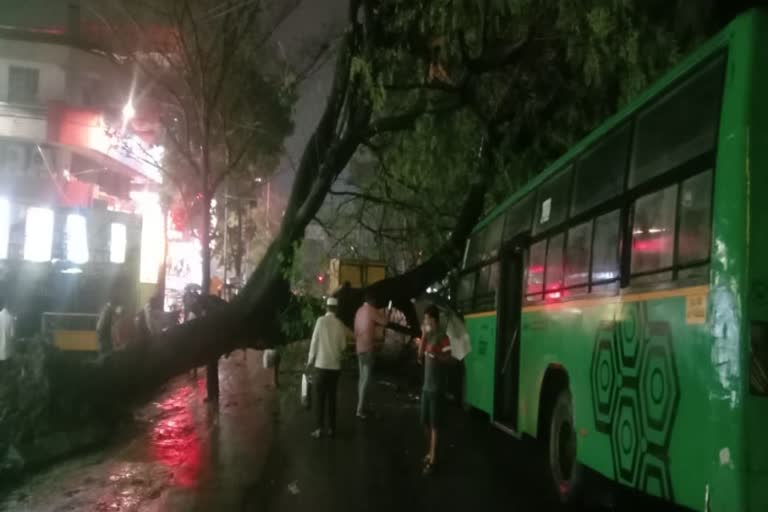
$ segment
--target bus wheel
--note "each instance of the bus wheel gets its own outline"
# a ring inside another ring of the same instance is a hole
[[[547,470],[555,492],[561,503],[573,503],[578,500],[581,484],[581,468],[577,460],[577,445],[576,432],[573,420],[573,405],[570,391],[566,388],[561,390],[556,396],[549,417],[549,427],[546,442],[546,455]]]

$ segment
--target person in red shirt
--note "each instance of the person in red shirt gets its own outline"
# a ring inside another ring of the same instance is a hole
[[[419,363],[424,365],[424,380],[421,399],[421,421],[424,426],[429,449],[428,453],[424,459],[424,475],[432,474],[436,461],[436,455],[438,439],[438,432],[442,417],[442,380],[441,376],[442,368],[450,358],[451,352],[450,339],[440,327],[439,320],[439,310],[436,306],[430,305],[425,312],[422,337],[419,346],[418,357]]]

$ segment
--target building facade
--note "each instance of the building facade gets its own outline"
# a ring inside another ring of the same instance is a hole
[[[29,336],[41,328],[44,313],[94,316],[107,300],[119,303],[131,314],[154,290],[163,256],[163,220],[158,199],[161,178],[151,158],[162,158],[162,148],[157,144],[150,113],[136,113],[131,103],[131,75],[84,36],[77,8],[69,11],[65,27],[54,23],[50,27],[0,26],[0,291],[18,317],[20,334]]]

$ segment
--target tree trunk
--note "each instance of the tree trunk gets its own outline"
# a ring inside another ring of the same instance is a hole
[[[280,230],[242,291],[231,303],[221,305],[209,299],[206,315],[147,340],[136,340],[126,349],[94,362],[61,361],[62,373],[61,386],[75,387],[80,395],[94,401],[116,401],[135,396],[143,390],[151,390],[171,378],[195,367],[208,364],[207,387],[209,398],[215,400],[218,396],[217,360],[221,355],[243,347],[267,348],[283,340],[279,319],[291,299],[290,286],[285,271],[292,262],[294,243],[302,238],[306,227],[316,214],[335,179],[343,170],[368,132],[371,114],[370,105],[344,107],[349,97],[359,101],[358,95],[350,92],[351,51],[354,33],[346,34],[337,62],[337,72],[324,114],[311,137],[297,170],[296,177]],[[483,166],[478,174],[481,178],[466,197],[458,225],[442,250],[410,272],[384,281],[372,287],[378,299],[385,304],[389,300],[408,315],[410,325],[417,323],[410,301],[457,264],[467,237],[482,212],[487,166]],[[201,230],[203,289],[208,294],[210,286],[210,217],[205,209]],[[211,195],[205,191],[204,206],[210,208]],[[344,124],[344,134],[337,133],[337,127]],[[360,295],[351,305],[363,301]]]
[[[202,292],[205,297],[211,293],[211,249],[210,245],[211,239],[211,220],[210,209],[213,196],[205,192],[202,199],[204,205],[202,218],[201,239],[202,281]],[[218,367],[219,353],[206,362],[206,383],[207,399],[210,403],[218,401],[219,395],[219,386]]]
[[[233,238],[236,240],[233,246],[233,253],[232,251],[234,272],[238,279],[242,279],[242,267],[244,255],[244,247],[247,242],[245,237],[243,217],[244,219],[242,203],[238,203],[236,207],[236,213],[237,221],[236,230],[237,236]]]

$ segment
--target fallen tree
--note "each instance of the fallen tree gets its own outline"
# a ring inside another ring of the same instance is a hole
[[[22,380],[13,375],[0,385],[0,435],[0,462],[0,481],[7,482],[6,475],[102,440],[110,430],[115,411],[152,391],[172,377],[242,347],[263,348],[286,342],[285,317],[298,310],[287,277],[296,243],[317,214],[332,186],[361,145],[384,156],[392,167],[415,161],[429,179],[410,198],[379,196],[376,186],[359,194],[366,201],[388,200],[406,215],[425,210],[412,208],[427,194],[451,198],[450,235],[435,245],[424,247],[426,256],[405,272],[369,288],[383,305],[391,300],[394,306],[409,314],[409,325],[419,325],[409,301],[457,265],[470,230],[487,208],[489,192],[506,192],[499,179],[518,185],[545,161],[550,160],[633,94],[696,41],[729,20],[736,11],[714,0],[696,11],[695,19],[679,25],[674,2],[617,2],[590,0],[579,10],[567,2],[551,0],[515,0],[511,2],[456,2],[448,0],[352,0],[348,13],[348,29],[339,44],[334,80],[323,115],[303,153],[280,231],[238,299],[229,305],[210,304],[207,315],[149,339],[134,339],[127,349],[94,361],[73,361],[51,351],[35,352],[20,367],[32,362],[21,374],[38,377]],[[446,187],[441,175],[451,160],[423,158],[432,155],[457,157],[472,155],[454,163],[466,181],[455,180],[455,187]],[[365,290],[347,290],[342,302],[343,316],[349,323]],[[419,216],[414,224],[434,231],[434,216]],[[29,401],[18,401],[13,383],[31,393]],[[412,144],[409,151],[398,153],[404,140]]]
[[[557,2],[522,2],[527,10],[470,2],[454,13],[451,2],[413,2],[406,7],[398,3],[351,0],[348,15],[348,28],[339,45],[333,82],[324,112],[302,155],[280,230],[238,298],[228,305],[211,308],[205,316],[93,362],[61,367],[62,385],[76,388],[95,399],[134,395],[143,388],[150,389],[181,373],[241,347],[263,348],[286,341],[281,328],[282,314],[292,298],[286,272],[293,260],[295,246],[317,214],[336,180],[362,145],[385,144],[393,134],[406,134],[426,117],[460,113],[471,116],[478,129],[474,140],[454,141],[477,148],[465,196],[457,198],[455,224],[446,241],[411,270],[373,285],[370,290],[383,305],[389,301],[410,315],[409,324],[418,326],[409,301],[456,266],[471,230],[486,209],[486,194],[496,178],[500,151],[522,151],[535,141],[542,158],[550,158],[626,97],[626,84],[619,78],[596,84],[589,94],[573,86],[582,67],[610,75],[637,56],[612,55],[616,62],[600,67],[570,53],[571,44],[597,44],[606,58],[613,52],[603,46],[625,36],[597,24],[594,33],[565,25],[553,28],[548,20],[563,15]],[[575,108],[592,106],[574,125],[542,135],[548,126],[534,123],[543,117],[556,119]],[[669,48],[662,42],[654,59],[631,63],[645,76],[670,60]],[[631,10],[620,15],[636,14],[643,30],[658,31],[646,14]],[[353,310],[361,301],[361,290],[346,296],[344,309]],[[594,106],[595,99],[610,93],[613,101]],[[557,144],[548,139],[564,133],[571,135]],[[603,14],[606,8],[597,0],[592,8]],[[396,90],[402,93],[384,95],[383,90]],[[636,76],[628,73],[624,80],[634,80]]]

